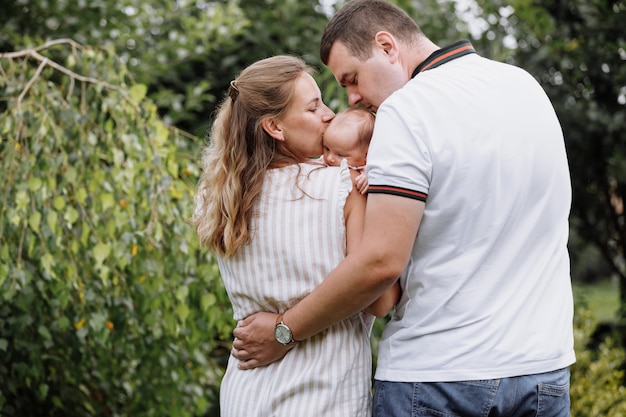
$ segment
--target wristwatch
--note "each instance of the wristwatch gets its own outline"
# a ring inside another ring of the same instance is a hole
[[[291,330],[282,320],[283,314],[279,314],[277,321],[277,324],[275,325],[274,334],[276,340],[283,345],[288,346],[295,343]]]

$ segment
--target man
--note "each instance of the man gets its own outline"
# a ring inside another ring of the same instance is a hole
[[[233,354],[246,370],[281,358],[290,348],[272,340],[271,328],[279,324],[279,341],[303,340],[365,307],[400,276],[403,295],[381,337],[375,381],[374,416],[439,415],[480,416],[512,415],[569,416],[569,367],[575,360],[573,345],[573,307],[567,247],[571,187],[562,131],[551,103],[537,82],[524,70],[480,57],[466,40],[439,49],[402,10],[381,0],[352,0],[330,20],[321,40],[321,57],[347,92],[351,106],[360,105],[378,113],[366,164],[370,186],[362,241],[315,291],[279,317],[264,312],[245,319],[234,332]]]

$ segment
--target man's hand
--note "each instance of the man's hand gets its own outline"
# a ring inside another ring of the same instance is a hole
[[[286,354],[295,344],[288,346],[284,346],[275,339],[274,334],[274,330],[278,314],[273,313],[261,312],[251,315],[240,321],[233,332],[234,338],[233,347],[231,353],[233,357],[240,360],[239,368],[243,370],[251,369],[266,365],[283,358]]]

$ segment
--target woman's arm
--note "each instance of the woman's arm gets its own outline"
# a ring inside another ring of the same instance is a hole
[[[362,237],[364,223],[366,202],[366,195],[360,192],[359,187],[353,187],[347,199],[344,210],[344,214],[346,229],[346,242],[347,254],[356,247]],[[385,317],[398,302],[401,293],[399,284],[397,281],[364,311],[377,317]],[[350,173],[353,181],[360,176],[365,175],[351,169]]]
[[[377,317],[385,317],[397,304],[400,298],[401,294],[401,290],[399,282],[396,282],[388,289],[375,301],[369,306],[364,311],[368,313]]]
[[[353,186],[346,200],[344,208],[344,218],[346,230],[346,254],[350,254],[357,246],[361,239],[363,232],[366,204],[366,195],[359,193],[358,189],[354,186]],[[358,172],[350,170],[351,179],[353,183],[358,176]]]

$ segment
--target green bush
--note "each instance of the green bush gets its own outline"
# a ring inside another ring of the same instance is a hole
[[[232,313],[213,257],[199,249],[194,230],[187,222],[193,208],[192,197],[199,170],[196,164],[199,140],[167,126],[157,116],[156,106],[145,97],[146,87],[129,81],[127,68],[112,52],[82,47],[70,41],[53,42],[36,49],[0,55],[0,162],[3,174],[0,194],[0,416],[205,416],[214,403],[233,324]]]
[[[583,308],[578,308],[576,312],[575,329],[575,345],[577,361],[571,368],[571,417],[578,417],[602,416],[607,417],[621,417],[626,415],[626,388],[624,378],[624,370],[626,355],[624,348],[618,345],[614,336],[608,336],[596,346],[591,342],[597,327],[597,322],[590,310]]]

